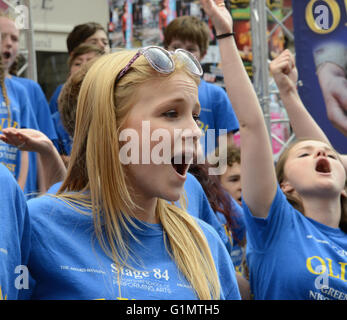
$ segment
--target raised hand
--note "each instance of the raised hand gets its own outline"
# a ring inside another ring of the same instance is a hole
[[[293,55],[287,48],[276,58],[270,63],[270,70],[278,87],[281,92],[287,92],[292,90],[296,90],[296,86],[298,79],[298,73],[297,69],[295,65],[295,60]]]
[[[202,7],[211,20],[216,31],[217,36],[218,35],[227,33],[231,33],[233,29],[233,23],[232,18],[230,12],[226,8],[223,0],[201,0],[200,2]]]
[[[39,131],[32,129],[24,129],[8,128],[4,128],[1,136],[0,134],[0,139],[6,143],[18,147],[21,151],[38,152],[43,152],[51,149],[52,143],[50,139],[46,135]]]

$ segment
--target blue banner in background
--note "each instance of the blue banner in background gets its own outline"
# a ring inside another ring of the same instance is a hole
[[[302,82],[302,86],[299,87],[299,93],[307,109],[328,137],[330,141],[337,151],[347,155],[347,137],[334,127],[334,116],[328,116],[328,113],[335,115],[340,124],[343,123],[347,129],[347,81],[343,81],[346,77],[347,55],[347,0],[293,0],[293,13],[296,59],[296,62],[299,73],[299,78]],[[335,67],[340,66],[338,74],[340,78],[336,78],[326,70],[328,68],[322,64],[325,60],[334,62]],[[321,78],[319,81],[316,71],[316,63],[322,68],[319,72]],[[334,104],[324,103],[329,100]],[[331,94],[330,98],[327,98],[330,92]],[[328,89],[326,84],[331,85]],[[323,91],[325,96],[326,100],[324,100]]]

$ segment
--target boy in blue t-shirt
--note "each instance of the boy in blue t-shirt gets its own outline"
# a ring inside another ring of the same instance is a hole
[[[204,134],[201,141],[205,155],[211,153],[219,144],[219,139],[221,135],[227,134],[228,140],[232,142],[233,134],[239,130],[239,124],[229,99],[224,89],[216,85],[207,82],[201,79],[198,91],[201,108],[200,119],[200,126]],[[182,16],[175,19],[165,28],[164,35],[164,45],[166,49],[173,51],[180,48],[191,52],[200,62],[206,54],[209,43],[209,28],[203,21],[196,17],[192,16]],[[214,139],[209,138],[211,134]],[[214,135],[212,130],[215,130]],[[221,132],[218,130],[225,130]]]
[[[28,212],[25,198],[23,194],[15,180],[8,170],[0,163],[0,194],[0,201],[1,205],[0,212],[0,300],[17,300],[21,289],[28,289],[29,284],[28,271],[26,267],[28,262],[30,243],[30,228]]]

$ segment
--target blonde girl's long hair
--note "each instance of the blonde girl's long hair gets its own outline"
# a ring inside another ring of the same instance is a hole
[[[114,260],[117,265],[126,265],[132,260],[131,249],[123,238],[125,230],[135,238],[128,226],[133,220],[133,210],[138,207],[132,200],[131,194],[127,182],[127,177],[119,158],[119,132],[133,103],[137,99],[136,90],[139,85],[156,77],[163,78],[172,76],[160,74],[152,69],[143,57],[138,58],[126,75],[116,84],[115,80],[120,70],[133,58],[134,52],[124,51],[104,56],[98,59],[89,70],[83,81],[78,100],[73,148],[66,178],[58,193],[58,197],[71,204],[76,204],[91,208],[93,216],[96,235],[104,251]],[[220,299],[220,284],[215,265],[206,239],[202,231],[194,219],[184,211],[162,199],[158,199],[156,213],[163,227],[164,233],[167,237],[166,247],[178,267],[191,285],[199,299]],[[199,79],[195,78],[176,60],[176,71],[181,71],[190,76],[198,83]]]

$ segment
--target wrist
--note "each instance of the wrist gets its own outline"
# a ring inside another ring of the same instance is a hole
[[[51,155],[54,154],[56,149],[52,141],[50,140],[48,140],[44,142],[45,143],[41,145],[39,150],[37,151],[42,157],[46,157]]]
[[[234,37],[235,33],[231,31],[231,32],[220,33],[216,34],[216,39],[219,40],[230,37]]]

